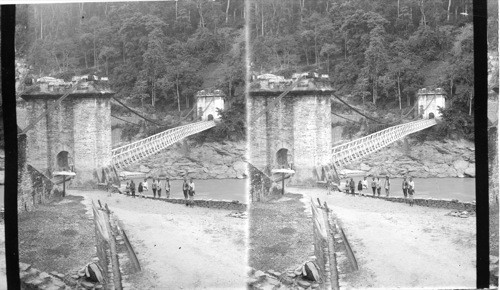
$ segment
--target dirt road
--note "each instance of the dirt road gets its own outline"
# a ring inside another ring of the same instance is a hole
[[[245,268],[246,262],[245,233],[247,220],[227,216],[231,211],[202,208],[188,208],[183,205],[131,197],[115,194],[111,196],[104,192],[72,191],[71,194],[84,196],[87,204],[94,200],[100,199],[102,204],[107,203],[110,208],[123,223],[128,236],[138,256],[143,271],[131,277],[134,288],[139,289],[236,289],[245,288]]]
[[[326,201],[336,216],[340,219],[358,262],[360,270],[347,275],[344,279],[348,285],[354,288],[365,288],[369,287],[386,288],[400,287],[461,288],[474,288],[476,284],[476,250],[475,217],[459,218],[445,215],[451,210],[414,206],[362,197],[347,196],[342,193],[337,193],[327,196],[325,189],[288,188],[289,193],[299,193]]]

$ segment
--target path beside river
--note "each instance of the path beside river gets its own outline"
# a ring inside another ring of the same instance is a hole
[[[90,205],[91,199],[100,200],[102,204],[107,203],[109,207],[123,223],[128,236],[137,254],[143,271],[130,277],[135,289],[174,289],[221,288],[234,289],[245,288],[245,233],[247,220],[227,216],[231,211],[205,208],[189,208],[179,204],[173,204],[161,201],[130,197],[118,194],[110,194],[100,191],[81,191],[71,190],[69,194],[85,196],[85,204]]]
[[[360,270],[350,274],[344,278],[350,287],[357,288],[429,287],[434,288],[474,288],[476,284],[476,217],[460,218],[446,215],[451,210],[416,206],[410,207],[406,204],[391,202],[369,198],[348,196],[342,193],[336,193],[326,196],[326,189],[310,188],[290,188],[286,191],[290,193],[299,193],[316,199],[318,196],[322,201],[327,201],[328,205],[341,222],[358,262]]]

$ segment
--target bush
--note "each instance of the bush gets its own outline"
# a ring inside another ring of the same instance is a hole
[[[122,129],[121,138],[126,140],[129,142],[131,142],[134,137],[140,132],[140,127],[138,126],[128,125],[130,126],[123,126]]]
[[[463,138],[472,141],[474,140],[474,118],[466,113],[460,110],[459,111],[452,107],[444,109],[440,108],[442,116],[442,121],[438,123],[437,128],[437,134],[443,137],[447,137],[452,139]]]
[[[246,116],[245,103],[242,101],[238,101],[233,103],[230,109],[224,110],[218,110],[218,115],[220,116],[220,120],[214,128],[196,134],[193,138],[196,142],[201,143],[207,141],[211,141],[230,140],[235,141],[244,140],[246,137]]]
[[[361,129],[361,124],[357,123],[353,123],[349,122],[344,125],[342,132],[342,137],[345,138],[352,139],[354,135],[360,131]]]

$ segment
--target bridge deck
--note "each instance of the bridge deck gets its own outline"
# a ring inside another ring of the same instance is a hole
[[[132,164],[157,153],[169,146],[189,136],[206,130],[215,126],[215,121],[201,121],[198,122],[170,129],[143,139],[118,148],[112,150],[112,162],[115,168],[119,169]]]

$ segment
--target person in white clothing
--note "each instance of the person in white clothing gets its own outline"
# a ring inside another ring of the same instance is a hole
[[[408,190],[409,200],[410,206],[413,206],[414,203],[413,196],[415,192],[415,185],[412,177],[410,177],[408,185]]]
[[[188,193],[189,195],[189,205],[192,207],[194,207],[194,199],[195,189],[195,185],[192,178],[190,178]]]
[[[158,198],[162,197],[161,196],[162,187],[162,183],[161,179],[158,179],[157,182],[157,188]]]
[[[367,177],[365,176],[362,182],[363,189],[368,189],[368,184]]]
[[[144,197],[144,192],[147,192],[149,188],[148,183],[148,181],[146,177],[143,182],[143,190],[141,194],[142,197]]]

